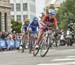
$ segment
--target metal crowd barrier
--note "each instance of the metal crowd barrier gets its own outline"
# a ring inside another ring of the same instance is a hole
[[[0,39],[0,50],[6,50],[4,49],[10,50],[15,49],[19,49],[20,43],[20,41],[18,40],[11,40],[7,39],[7,40]]]

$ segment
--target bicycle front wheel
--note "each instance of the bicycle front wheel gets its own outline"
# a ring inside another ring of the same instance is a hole
[[[40,47],[39,45],[39,48],[36,49],[35,45],[36,47],[36,44],[34,44],[33,49],[33,56],[35,56],[39,53]]]
[[[49,50],[49,49],[51,46],[49,38],[47,40],[43,39],[41,40],[40,49],[40,56],[43,57],[46,55]]]

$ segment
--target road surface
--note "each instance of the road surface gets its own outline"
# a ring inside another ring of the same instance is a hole
[[[43,58],[39,56],[41,55],[39,54],[35,57],[33,57],[33,55],[28,53],[28,49],[27,51],[26,49],[24,53],[21,53],[17,51],[8,51],[0,52],[0,65],[75,65],[75,47],[68,47],[64,46],[64,47],[53,48],[49,50],[48,54],[44,57]]]

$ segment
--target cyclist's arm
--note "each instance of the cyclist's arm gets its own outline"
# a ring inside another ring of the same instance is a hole
[[[54,18],[54,24],[56,28],[57,30],[58,28],[58,23],[56,18]]]

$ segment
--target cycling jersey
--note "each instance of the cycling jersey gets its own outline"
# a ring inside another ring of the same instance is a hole
[[[24,32],[28,32],[28,28],[27,30],[28,27],[28,24],[25,23],[23,26]]]
[[[33,20],[29,25],[29,26],[32,30],[32,32],[37,32],[38,31],[37,28],[39,28],[39,24],[38,21],[36,25]]]
[[[48,14],[44,15],[44,17],[42,18],[42,22],[46,24],[47,22],[50,23],[54,23],[55,27],[58,28],[57,20],[56,17],[55,17],[51,19],[50,19]]]

